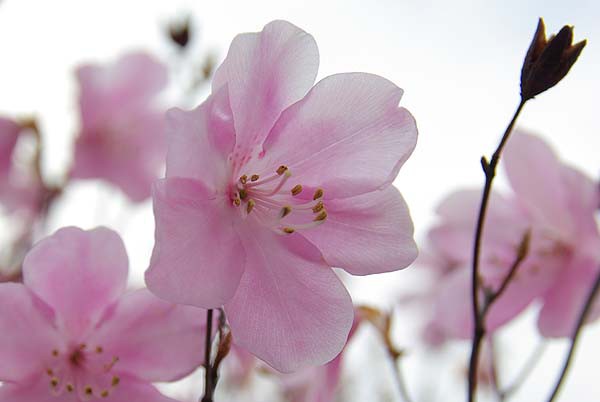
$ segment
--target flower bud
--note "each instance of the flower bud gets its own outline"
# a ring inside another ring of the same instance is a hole
[[[557,35],[553,35],[546,39],[544,20],[540,18],[533,40],[529,48],[524,61],[521,73],[521,95],[523,100],[530,99],[552,87],[564,78],[579,56],[586,43],[584,40],[573,45],[573,27],[569,26],[564,26]]]
[[[190,39],[191,26],[189,18],[187,18],[184,20],[179,22],[175,22],[169,25],[169,36],[172,41],[182,49],[186,47]]]

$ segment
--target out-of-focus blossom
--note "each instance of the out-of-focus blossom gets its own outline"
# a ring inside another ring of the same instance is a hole
[[[24,262],[24,284],[8,283],[0,284],[0,330],[2,334],[0,354],[0,402],[49,402],[53,401],[70,402],[90,401],[95,399],[117,402],[165,402],[174,400],[163,396],[152,386],[151,382],[176,380],[185,376],[201,363],[205,311],[191,307],[172,305],[157,298],[145,289],[124,294],[128,270],[128,261],[123,243],[116,233],[103,227],[86,232],[76,228],[64,228],[38,243],[27,255]]]
[[[507,143],[503,161],[514,195],[508,197],[493,192],[485,225],[481,262],[482,285],[484,289],[496,291],[506,276],[515,259],[524,235],[530,233],[529,252],[507,289],[491,308],[486,321],[486,329],[492,331],[516,316],[534,300],[539,300],[542,305],[538,320],[538,326],[542,336],[557,337],[570,335],[586,296],[600,265],[600,239],[595,217],[600,200],[598,184],[577,170],[561,163],[551,149],[537,136],[516,132]],[[439,224],[430,231],[430,267],[435,274],[430,295],[434,300],[434,317],[427,327],[427,333],[439,342],[445,337],[469,338],[472,334],[472,310],[470,296],[471,258],[475,223],[481,195],[479,190],[457,192],[448,197],[438,208]],[[596,319],[600,312],[597,308],[589,319]]]
[[[18,137],[22,127],[17,123],[11,120],[4,118],[0,118],[0,185],[4,186],[8,179],[11,170],[13,150],[17,142]]]
[[[80,67],[77,72],[80,88],[80,98],[81,126],[79,135],[76,141],[74,162],[70,177],[82,179],[103,179],[117,186],[134,202],[143,201],[150,196],[152,183],[158,176],[165,157],[164,138],[164,112],[156,107],[157,95],[165,88],[167,81],[167,68],[150,56],[142,53],[134,53],[123,56],[114,65],[106,66],[88,65]]]
[[[153,197],[156,222],[156,243],[146,279],[150,290],[166,300],[208,308],[224,305],[235,341],[280,371],[289,372],[305,366],[323,364],[333,359],[344,346],[353,321],[353,305],[345,288],[330,267],[340,267],[353,274],[363,275],[396,270],[409,265],[416,257],[412,223],[404,200],[391,183],[415,146],[417,134],[415,122],[407,110],[397,107],[403,91],[386,79],[366,73],[334,74],[313,85],[319,64],[317,45],[311,36],[288,22],[276,21],[265,26],[262,32],[238,35],[234,40],[226,58],[215,74],[210,98],[193,111],[171,110],[166,178],[155,185]]]

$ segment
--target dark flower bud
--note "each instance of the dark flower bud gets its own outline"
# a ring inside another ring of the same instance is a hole
[[[586,44],[585,40],[572,45],[573,37],[573,28],[570,26],[564,26],[557,35],[553,35],[546,39],[544,20],[540,18],[533,40],[529,48],[524,61],[521,73],[521,95],[523,100],[528,100],[554,86],[564,78],[575,62]]]
[[[182,49],[186,47],[189,42],[191,34],[191,26],[189,18],[186,18],[185,20],[177,22],[173,22],[169,27],[169,35],[170,39]]]

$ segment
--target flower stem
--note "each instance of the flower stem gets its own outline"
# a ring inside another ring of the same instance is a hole
[[[600,289],[600,273],[599,273],[589,293],[584,306],[580,314],[575,328],[571,338],[571,344],[558,379],[555,385],[551,395],[548,399],[548,402],[553,402],[557,396],[568,372],[579,338],[582,329],[586,319],[593,305],[595,299]]]
[[[479,358],[481,343],[485,335],[485,318],[480,308],[479,297],[480,286],[479,267],[483,229],[491,192],[492,184],[500,158],[502,151],[527,100],[522,98],[510,122],[505,131],[503,136],[490,161],[483,157],[481,161],[485,176],[485,181],[476,228],[472,262],[472,301],[474,322],[472,348],[469,367],[468,384],[468,401],[472,402],[476,401],[477,375]]]
[[[212,329],[213,313],[213,309],[208,309],[207,314],[206,328],[205,347],[205,382],[204,395],[201,400],[201,402],[213,402],[214,389],[214,385],[212,379],[211,355],[212,343]]]

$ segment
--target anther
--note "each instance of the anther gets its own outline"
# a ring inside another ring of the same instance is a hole
[[[87,347],[88,346],[84,343],[82,343],[79,345],[79,349],[82,350],[86,349]]]
[[[52,379],[51,377],[50,383],[51,387],[56,388],[59,384],[59,379],[57,377],[53,377]]]
[[[323,202],[321,201],[319,201],[312,209],[313,212],[316,213],[317,213],[323,210],[324,206]]]
[[[243,189],[239,190],[239,196],[241,200],[244,200],[248,195],[247,191],[248,190]]]
[[[238,198],[235,198],[233,201],[234,205],[239,206],[240,206],[241,202],[242,201]]]
[[[260,179],[259,175],[255,174],[253,174],[250,179],[253,183],[254,182]]]
[[[96,353],[100,354],[103,353],[103,348],[101,346],[97,346],[95,350],[96,352]]]
[[[72,393],[74,390],[74,385],[69,383],[69,384],[66,385],[66,388],[67,392]]]
[[[109,391],[107,390],[103,390],[100,395],[101,395],[102,398],[105,398],[109,396]]]
[[[295,186],[291,189],[291,193],[294,197],[295,196],[301,193],[302,189],[302,186],[299,184]]]
[[[255,202],[253,199],[249,199],[248,201],[246,210],[248,214],[250,214],[254,207],[256,203]]]
[[[54,374],[53,370],[51,369],[47,369],[46,372],[48,376],[53,376]]]
[[[242,175],[239,179],[239,180],[241,184],[245,184],[247,183],[247,179],[248,179],[247,175]]]
[[[88,395],[92,395],[93,393],[93,388],[90,386],[86,386],[84,389],[85,394]]]
[[[284,165],[282,165],[277,168],[276,173],[281,176],[282,175],[288,170],[288,167]]]
[[[58,357],[59,355],[59,351],[57,349],[53,349],[55,350],[52,350],[52,356],[54,357]]]
[[[279,217],[280,219],[283,218],[291,213],[292,209],[291,207],[286,205],[287,206],[282,207],[282,208],[280,212]]]
[[[314,219],[314,221],[324,221],[327,217],[327,212],[324,210],[322,210]]]
[[[323,191],[321,188],[318,188],[315,192],[313,196],[313,200],[316,200],[323,197],[324,192]]]
[[[118,386],[120,382],[120,378],[117,376],[113,376],[111,383],[112,386],[114,387]]]
[[[284,227],[282,230],[283,232],[287,234],[291,234],[295,232],[295,230],[293,228],[289,227]]]

